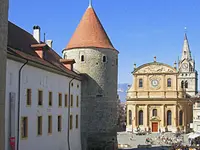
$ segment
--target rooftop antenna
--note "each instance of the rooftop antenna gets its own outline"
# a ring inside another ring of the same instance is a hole
[[[89,8],[93,7],[92,6],[92,0],[89,0]]]

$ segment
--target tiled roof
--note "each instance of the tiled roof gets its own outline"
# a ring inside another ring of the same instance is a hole
[[[8,49],[7,49],[9,54],[14,55],[21,58],[28,59],[28,60],[33,62],[38,63],[46,67],[49,67],[56,70],[66,74],[67,75],[75,76],[79,78],[81,77],[76,73],[66,68],[60,61],[60,59],[62,59],[53,49],[49,48],[46,52],[45,59],[40,58],[38,55],[31,46],[33,44],[38,44],[38,43],[31,34],[22,29],[14,24],[10,22],[8,24]]]
[[[92,7],[88,7],[79,24],[75,31],[66,48],[64,49],[82,48],[88,47],[105,48],[111,49],[115,50],[115,49],[112,44],[103,27],[100,21],[93,8]]]

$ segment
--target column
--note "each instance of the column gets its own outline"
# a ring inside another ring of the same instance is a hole
[[[161,108],[161,127],[165,127],[165,105],[162,105]]]
[[[132,123],[132,127],[135,128],[136,126],[136,118],[137,114],[135,113],[136,111],[136,105],[133,105],[132,114],[132,121],[133,119]]]
[[[144,115],[145,115],[144,118],[144,124],[145,128],[149,127],[149,114],[148,110],[149,112],[148,107],[148,103],[146,106],[145,104]]]
[[[173,121],[173,126],[176,127],[177,127],[177,118],[178,120],[177,111],[177,105],[174,105],[174,113],[172,115],[173,119],[172,117]]]
[[[165,99],[166,97],[166,76],[167,75],[163,74],[163,89],[164,93],[163,94]]]

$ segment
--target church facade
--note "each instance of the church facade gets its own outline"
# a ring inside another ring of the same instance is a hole
[[[191,54],[186,34],[185,33],[184,42],[182,56],[178,63],[178,68],[176,62],[175,62],[173,67],[169,65],[163,63],[157,62],[155,57],[153,62],[142,65],[138,67],[134,66],[133,77],[133,84],[129,89],[127,93],[127,126],[126,130],[129,131],[141,130],[155,132],[164,132],[169,131],[176,132],[177,130],[188,131],[191,122],[193,117],[192,112],[193,103],[188,99],[197,93],[197,73],[195,69],[195,63],[191,56]]]

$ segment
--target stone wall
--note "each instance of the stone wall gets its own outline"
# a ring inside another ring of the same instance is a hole
[[[7,41],[7,37],[8,19],[8,0],[0,0],[0,66],[1,70],[0,75],[0,150],[5,150],[5,90],[6,68],[6,59]]]
[[[76,63],[74,65],[74,69],[78,72],[83,74],[84,78],[82,82],[82,109],[81,113],[82,137],[83,149],[86,149],[86,147],[98,147],[102,148],[106,146],[106,142],[111,142],[116,141],[117,117],[117,85],[118,63],[118,52],[113,50],[107,49],[103,49],[91,48],[85,49],[78,49],[68,50],[64,51],[65,58],[70,59],[75,59]],[[84,61],[80,61],[82,56],[84,56]],[[103,58],[105,56],[106,60],[107,61],[103,62]]]

